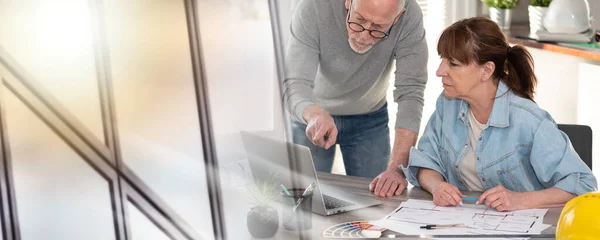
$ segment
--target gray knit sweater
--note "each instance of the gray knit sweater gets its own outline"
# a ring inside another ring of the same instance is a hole
[[[290,26],[291,35],[287,47],[285,57],[284,101],[289,112],[295,120],[303,123],[302,114],[309,105],[317,104],[333,115],[352,115],[369,113],[377,110],[385,104],[386,92],[389,86],[388,77],[395,59],[396,65],[394,99],[398,104],[396,128],[405,128],[418,133],[422,114],[424,91],[427,79],[427,66],[428,52],[423,24],[422,12],[415,0],[406,0],[405,12],[391,30],[390,36],[377,44],[365,54],[357,54],[349,46],[346,25],[347,10],[344,5],[345,0],[302,0],[298,5]]]

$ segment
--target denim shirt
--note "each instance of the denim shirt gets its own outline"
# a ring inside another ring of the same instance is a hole
[[[597,189],[597,182],[591,171],[574,150],[566,134],[560,131],[550,115],[531,100],[520,97],[510,90],[504,83],[499,82],[492,112],[476,146],[476,172],[485,190],[501,185],[510,190],[520,192],[541,190],[556,187],[572,194],[580,195]],[[418,148],[411,147],[408,167],[400,166],[411,184],[418,186],[417,173],[419,168],[427,168],[439,172],[447,182],[458,187],[462,191],[468,190],[459,169],[461,161],[470,144],[469,133],[468,103],[460,99],[447,99],[442,92],[436,103],[436,110],[430,119],[418,144]]]

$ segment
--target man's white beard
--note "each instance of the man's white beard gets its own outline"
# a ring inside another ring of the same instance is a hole
[[[369,46],[361,50],[360,51],[359,46],[354,45],[352,41],[354,39],[351,37],[349,37],[348,40],[350,46],[352,50],[359,54],[363,54],[370,50],[373,46],[374,45],[369,45]],[[355,38],[354,41],[358,42]]]

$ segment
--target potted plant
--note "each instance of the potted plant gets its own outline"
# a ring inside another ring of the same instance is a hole
[[[542,28],[543,20],[548,10],[548,7],[552,1],[553,0],[531,0],[530,4],[528,7],[529,16],[530,32],[533,33],[537,32],[538,30]]]
[[[279,216],[277,210],[271,206],[272,200],[279,195],[278,184],[273,176],[269,181],[255,183],[251,185],[249,189],[250,195],[250,199],[253,205],[247,215],[247,226],[250,233],[254,238],[268,238],[273,236],[277,232],[279,225]]]
[[[491,20],[497,23],[502,30],[506,30],[510,28],[512,13],[512,9],[518,6],[519,0],[481,0],[488,5],[489,9],[489,13]]]

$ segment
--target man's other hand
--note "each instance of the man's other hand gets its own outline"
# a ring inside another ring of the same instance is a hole
[[[390,197],[394,195],[401,195],[406,188],[408,183],[403,174],[399,169],[389,169],[378,175],[369,185],[369,190],[378,196],[383,197]]]
[[[331,115],[320,107],[316,105],[312,105],[306,109],[304,113],[304,119],[308,122],[306,130],[306,135],[311,142],[315,145],[323,148],[328,149],[336,143],[338,131],[334,121]]]

